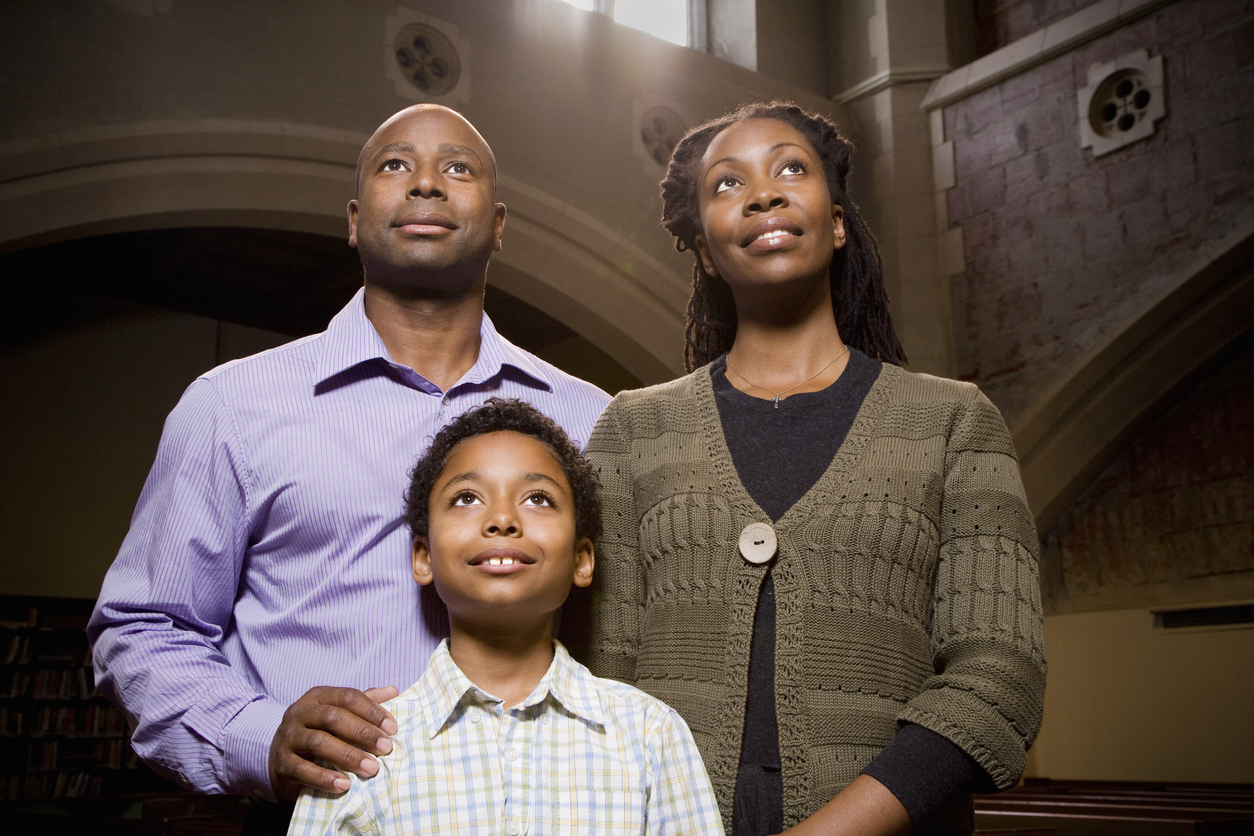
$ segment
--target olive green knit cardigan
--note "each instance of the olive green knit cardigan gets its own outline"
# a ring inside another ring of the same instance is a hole
[[[833,797],[891,740],[900,721],[921,724],[963,748],[1003,789],[1016,783],[1040,723],[1046,670],[1037,568],[1038,542],[1008,431],[997,410],[974,386],[884,366],[826,474],[774,525],[780,543],[773,571],[777,608],[775,683],[787,825],[805,818]],[[673,706],[688,722],[704,759],[729,827],[742,736],[754,610],[767,565],[750,565],[738,553],[739,534],[749,522],[772,523],[741,485],[726,446],[707,367],[671,383],[619,394],[603,413],[586,450],[602,481],[605,532],[598,544],[589,663],[594,673],[630,682]]]

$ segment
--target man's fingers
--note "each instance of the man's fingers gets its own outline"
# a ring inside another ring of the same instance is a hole
[[[398,697],[401,691],[395,686],[383,686],[385,687],[370,688],[364,692],[366,696],[378,703]],[[385,712],[386,718],[383,723],[379,725],[387,734],[392,735],[397,733],[398,728],[396,723],[389,713]]]
[[[304,731],[303,738],[297,745],[293,746],[293,757],[305,763],[312,761],[326,763],[333,768],[354,773],[363,778],[370,777],[377,773],[379,768],[377,760],[369,754],[324,731],[309,729]]]
[[[343,792],[350,786],[348,779],[336,769],[366,778],[376,775],[380,766],[373,756],[391,753],[393,746],[390,737],[398,729],[394,718],[377,703],[376,697],[387,699],[396,695],[396,688],[371,689],[371,695],[350,688],[319,687],[312,689],[288,707],[272,742],[270,756],[270,775],[273,788],[279,797],[294,798],[302,784],[331,792]],[[333,769],[323,768],[313,761],[325,763]]]
[[[387,735],[396,734],[397,726],[391,714],[381,707],[370,692],[380,692],[386,694],[385,699],[389,699],[398,693],[392,685],[384,688],[371,689],[367,693],[347,688],[324,689],[333,692],[325,702],[339,707],[374,727],[373,736],[377,737],[380,731]],[[385,749],[375,751],[380,754],[384,754],[392,749],[389,740]],[[368,745],[365,738],[353,738],[361,745]],[[336,733],[332,728],[325,727],[329,731]]]

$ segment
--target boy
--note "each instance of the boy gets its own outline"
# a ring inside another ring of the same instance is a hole
[[[574,585],[591,583],[600,516],[595,473],[559,427],[522,401],[493,399],[441,429],[412,472],[405,515],[413,536],[413,576],[420,585],[433,584],[448,611],[451,637],[437,649],[420,681],[387,705],[399,724],[393,752],[380,758],[380,773],[366,780],[350,775],[351,788],[341,797],[305,790],[298,803],[289,834],[357,833],[652,834],[722,834],[721,819],[706,772],[685,722],[666,705],[628,685],[594,677],[552,638],[553,617]]]

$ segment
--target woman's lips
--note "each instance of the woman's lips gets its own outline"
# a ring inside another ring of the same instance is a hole
[[[792,238],[800,236],[802,232],[798,226],[785,218],[773,217],[764,220],[753,226],[743,239],[741,246],[750,250],[767,251],[776,249],[790,242]]]

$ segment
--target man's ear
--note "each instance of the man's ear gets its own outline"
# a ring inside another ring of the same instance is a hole
[[[495,227],[494,240],[494,251],[500,251],[502,248],[502,240],[506,217],[507,212],[506,207],[503,203],[496,203],[494,207],[495,211],[495,218],[494,223]]]
[[[429,544],[424,537],[414,537],[412,551],[412,558],[413,576],[416,583],[423,586],[429,585],[433,580]]]
[[[358,203],[356,199],[351,199],[348,204],[347,209],[349,232],[348,241],[349,247],[357,247],[357,235],[356,231],[358,211]]]
[[[593,542],[585,536],[576,544],[574,556],[574,568],[572,582],[576,587],[588,587],[592,580],[595,562]]]
[[[717,268],[714,263],[708,244],[707,240],[703,233],[698,233],[694,239],[697,253],[706,274],[715,277],[719,275]]]

